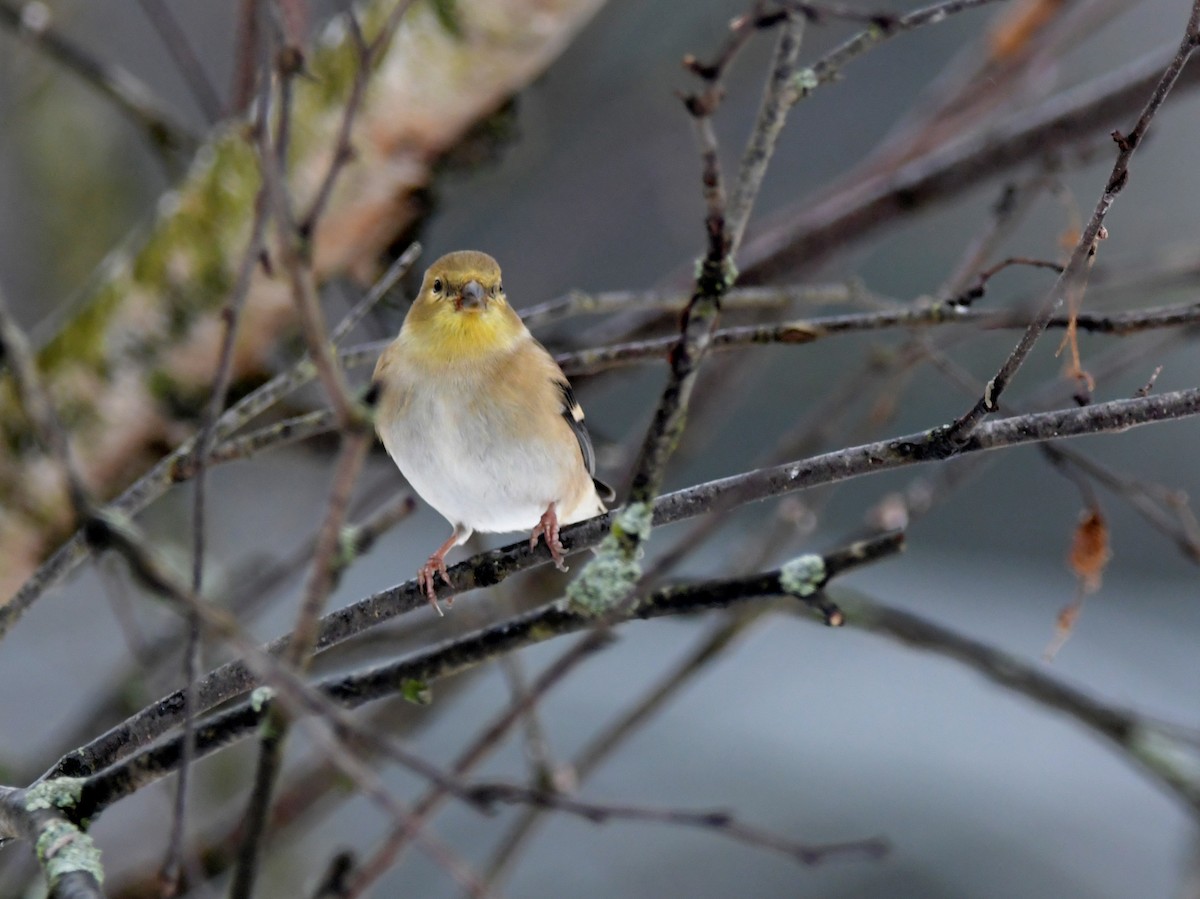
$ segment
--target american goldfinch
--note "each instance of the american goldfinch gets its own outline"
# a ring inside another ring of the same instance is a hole
[[[612,500],[612,490],[594,478],[594,452],[582,411],[562,370],[506,301],[498,262],[483,252],[461,251],[446,255],[431,264],[398,335],[380,357],[374,372],[373,391],[376,395],[376,426],[382,443],[414,490],[453,525],[453,533],[421,567],[417,578],[430,603],[437,609],[435,574],[449,584],[445,555],[476,532],[531,531],[531,548],[541,536],[558,567],[565,570],[559,527],[606,512],[605,500]]]

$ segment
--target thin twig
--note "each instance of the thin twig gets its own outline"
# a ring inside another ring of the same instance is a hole
[[[266,135],[260,135],[258,155],[277,233],[279,249],[278,256],[296,307],[309,354],[332,407],[339,427],[351,427],[362,417],[334,357],[323,320],[312,269],[308,257],[308,244],[297,228],[280,158],[281,146],[266,146]],[[281,111],[280,134],[286,134],[285,122],[290,118],[290,110],[286,105]],[[281,83],[289,84],[295,72],[281,72]]]
[[[573,290],[563,296],[520,310],[521,318],[530,326],[538,326],[583,314],[596,314],[651,309],[661,309],[680,312],[691,298],[681,291],[658,290],[638,291],[611,291],[596,293]],[[845,283],[751,287],[733,287],[723,299],[723,310],[770,308],[790,305],[794,303],[817,305],[860,302],[868,295],[865,287],[859,282],[852,280]]]
[[[4,292],[0,287],[0,357],[6,361],[13,377],[18,400],[36,436],[56,466],[64,487],[64,492],[81,527],[86,524],[93,512],[92,504],[85,484],[74,461],[72,448],[48,393],[44,389],[30,342],[11,314]]]
[[[116,64],[100,60],[67,38],[49,23],[47,6],[42,4],[16,3],[11,0],[0,0],[0,26],[25,39],[72,72],[108,99],[141,130],[150,146],[156,150],[170,171],[178,171],[178,159],[191,156],[199,145],[199,139],[159,102],[148,87],[127,70]]]
[[[1189,507],[1187,495],[1180,490],[1172,490],[1160,484],[1147,483],[1123,474],[1083,454],[1049,443],[1042,445],[1043,451],[1054,459],[1073,466],[1126,502],[1153,527],[1173,541],[1187,559],[1200,564],[1200,528]]]
[[[977,310],[956,300],[949,302],[925,302],[882,311],[816,317],[785,322],[732,327],[714,330],[711,339],[712,350],[721,351],[760,345],[801,345],[838,335],[902,328],[911,329],[975,323],[984,328],[1027,329],[1030,324],[1030,315],[1017,311]],[[1080,313],[1074,321],[1077,330],[1117,337],[1200,324],[1200,303],[1188,303],[1105,314]],[[667,358],[675,342],[673,337],[658,337],[562,353],[555,359],[568,375],[587,375],[642,362]],[[1052,316],[1045,323],[1046,328],[1062,329],[1071,325],[1069,316]],[[981,294],[971,291],[971,302]]]
[[[318,623],[336,576],[335,569],[340,537],[351,494],[373,439],[365,416],[360,414],[333,354],[333,344],[324,325],[307,248],[308,239],[292,216],[292,203],[284,185],[291,118],[291,85],[299,70],[300,60],[285,47],[277,55],[279,107],[275,147],[268,146],[266,130],[259,133],[257,142],[265,188],[272,204],[280,248],[281,263],[287,277],[309,349],[331,403],[341,436],[341,447],[326,514],[318,538],[310,575],[285,656],[286,663],[300,673],[306,672],[311,661]],[[242,842],[230,892],[232,899],[250,899],[253,892],[270,803],[283,761],[283,755],[291,727],[291,712],[282,705],[272,704],[268,723],[260,743],[257,769],[247,808]],[[359,86],[354,95],[360,99],[368,60],[356,22],[351,15],[352,31],[359,49]],[[347,136],[359,105],[356,99],[344,114],[342,130]],[[328,181],[332,180],[341,163],[335,159],[331,166]]]
[[[816,204],[807,199],[801,207],[784,209],[774,215],[761,234],[745,244],[742,285],[767,283],[815,266],[836,250],[843,249],[881,228],[928,209],[943,200],[1032,159],[1044,159],[1047,154],[1083,141],[1130,111],[1140,108],[1175,56],[1175,48],[1151,52],[1132,63],[1060,93],[999,123],[989,119],[982,127],[895,169],[856,183]],[[1176,87],[1190,89],[1200,85],[1200,70],[1186,70]]]
[[[331,157],[325,173],[306,213],[300,217],[297,227],[300,234],[304,239],[310,239],[315,232],[317,224],[328,202],[339,174],[354,157],[354,149],[350,141],[352,127],[361,107],[371,69],[375,61],[374,55],[366,44],[354,9],[350,6],[343,13],[355,52],[356,66],[350,92],[343,107],[342,116]]]
[[[191,461],[195,470],[193,496],[193,535],[191,589],[197,595],[203,594],[203,574],[205,562],[206,496],[206,468],[215,438],[215,426],[226,400],[232,376],[233,348],[244,303],[248,294],[252,275],[262,249],[267,220],[265,198],[261,190],[255,202],[255,213],[250,236],[230,297],[221,313],[224,329],[211,396],[203,416]],[[187,639],[184,654],[184,731],[183,756],[177,781],[171,831],[161,874],[163,895],[167,897],[177,895],[180,882],[191,758],[194,736],[192,711],[195,705],[195,682],[201,673],[201,624],[194,614],[189,614]]]
[[[652,687],[625,712],[590,740],[571,763],[570,768],[575,782],[584,783],[595,769],[643,724],[647,722],[699,672],[720,655],[751,623],[761,619],[755,614],[740,614],[718,625],[657,684]],[[483,878],[490,884],[496,884],[504,877],[546,810],[532,805],[524,811],[500,840],[483,871]]]
[[[413,241],[377,280],[359,302],[346,313],[343,318],[330,332],[330,342],[335,346],[340,346],[346,337],[392,289],[408,272],[421,253],[422,247],[420,243]]]
[[[956,297],[969,290],[973,283],[986,289],[986,281],[979,283],[979,273],[1003,242],[1028,215],[1034,203],[1051,182],[1047,173],[1041,172],[1025,180],[1006,184],[991,211],[991,215],[982,232],[971,241],[952,270],[951,274],[934,294],[941,299]]]
[[[185,31],[180,25],[171,9],[161,0],[139,0],[142,10],[158,33],[189,89],[194,100],[210,126],[216,123],[222,116],[222,104],[212,84]]]
[[[879,837],[836,843],[815,844],[798,841],[743,822],[730,812],[723,810],[696,810],[598,802],[586,800],[556,792],[497,781],[476,784],[473,789],[478,797],[488,802],[518,804],[567,813],[600,825],[615,820],[637,821],[697,828],[753,847],[783,854],[805,865],[815,865],[846,856],[874,859],[883,857],[889,850],[889,842]]]
[[[816,88],[837,78],[845,65],[883,41],[908,31],[928,25],[940,23],[952,15],[989,4],[997,0],[945,0],[900,16],[888,14],[867,14],[872,26],[855,35],[825,54],[795,81],[793,103],[809,97]],[[806,4],[788,3],[789,6],[802,7]]]
[[[729,244],[729,255],[736,258],[744,232],[779,136],[786,122],[792,82],[795,77],[806,17],[801,11],[788,11],[780,29],[767,83],[762,95],[757,121],[745,147],[726,215]]]
[[[945,430],[945,442],[951,447],[968,436],[983,418],[995,410],[1000,397],[1025,360],[1044,331],[1051,316],[1069,294],[1082,286],[1096,252],[1097,242],[1105,236],[1103,223],[1110,208],[1127,182],[1129,164],[1137,148],[1194,50],[1200,45],[1200,0],[1193,3],[1183,38],[1173,59],[1156,84],[1134,127],[1127,136],[1115,130],[1112,137],[1118,146],[1118,154],[1099,200],[1072,253],[1068,264],[1020,340],[985,387],[983,394],[973,407]]]

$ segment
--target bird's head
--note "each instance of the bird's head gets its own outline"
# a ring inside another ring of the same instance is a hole
[[[525,326],[506,301],[499,264],[490,255],[476,251],[457,251],[439,258],[426,271],[420,291],[409,312],[403,330],[431,353],[448,357],[506,349],[525,332]]]

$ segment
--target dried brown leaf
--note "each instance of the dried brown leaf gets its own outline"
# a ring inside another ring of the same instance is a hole
[[[1104,569],[1111,558],[1108,526],[1098,508],[1092,507],[1084,512],[1076,529],[1069,557],[1069,565],[1076,576],[1084,593],[1094,593],[1100,586]]]

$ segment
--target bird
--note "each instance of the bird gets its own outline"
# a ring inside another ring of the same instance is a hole
[[[557,567],[565,571],[559,528],[606,512],[614,491],[595,477],[595,454],[581,408],[561,367],[531,333],[506,298],[499,263],[487,253],[464,249],[444,255],[430,265],[397,336],[378,358],[372,382],[376,430],[385,449],[416,493],[451,524],[452,534],[418,570],[418,585],[437,612],[436,576],[450,584],[445,557],[474,533],[531,532],[530,548],[543,539]]]

